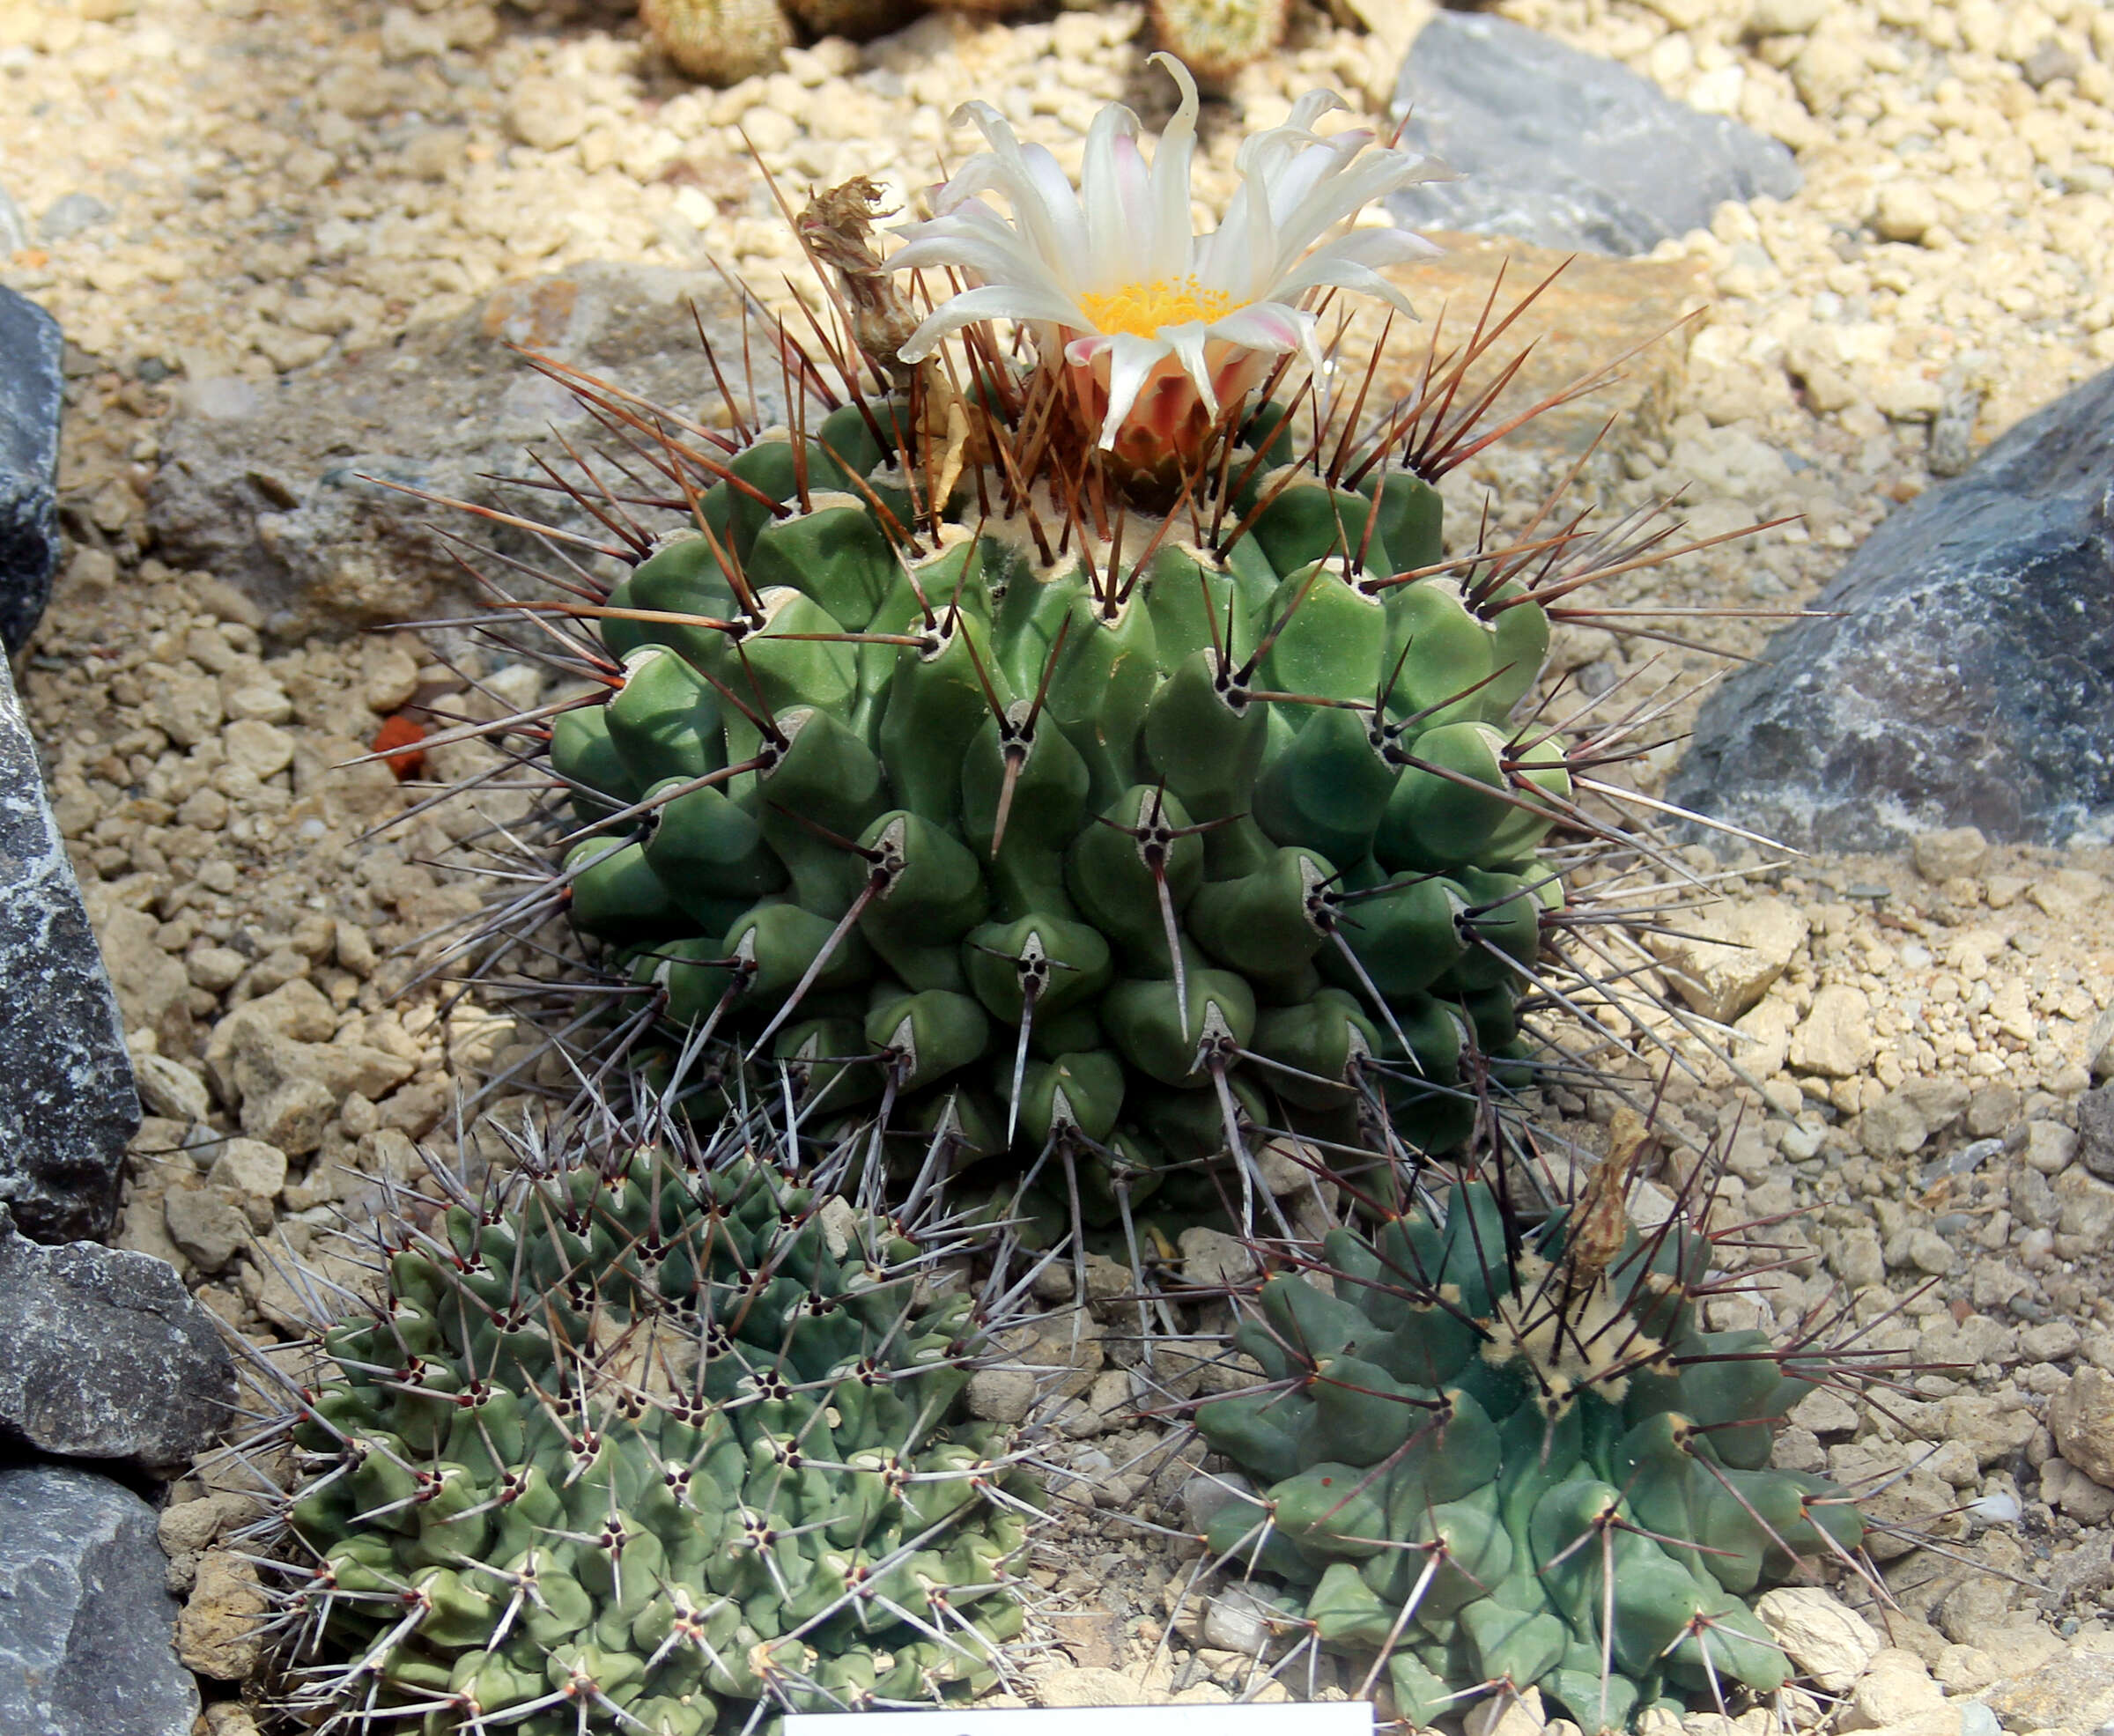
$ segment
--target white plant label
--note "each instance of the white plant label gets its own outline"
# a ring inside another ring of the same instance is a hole
[[[1342,1702],[1009,1710],[945,1709],[910,1711],[787,1715],[782,1736],[1373,1736],[1373,1712],[1370,1702]]]

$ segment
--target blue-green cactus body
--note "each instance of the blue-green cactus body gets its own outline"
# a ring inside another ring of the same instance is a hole
[[[1681,1693],[1781,1687],[1792,1669],[1747,1599],[1813,1562],[1844,1558],[1860,1541],[1863,1524],[1851,1498],[1821,1478],[1766,1468],[1775,1425],[1809,1384],[1756,1333],[1701,1331],[1686,1288],[1701,1278],[1708,1245],[1675,1234],[1647,1245],[1632,1235],[1603,1274],[1568,1265],[1565,1218],[1521,1235],[1484,1182],[1455,1187],[1442,1226],[1420,1208],[1386,1223],[1372,1237],[1339,1229],[1323,1245],[1334,1295],[1296,1274],[1268,1279],[1234,1342],[1260,1364],[1265,1384],[1200,1405],[1196,1422],[1209,1443],[1256,1480],[1260,1492],[1223,1506],[1209,1527],[1211,1548],[1285,1583],[1287,1623],[1356,1658],[1380,1657],[1400,1713],[1421,1725],[1494,1683],[1535,1684],[1587,1730],[1622,1727],[1637,1707]]]

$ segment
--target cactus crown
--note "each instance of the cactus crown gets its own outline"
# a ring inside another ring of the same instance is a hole
[[[835,1710],[936,1701],[994,1681],[999,1645],[1021,1626],[1009,1562],[1030,1511],[991,1426],[965,1422],[956,1403],[979,1340],[969,1296],[931,1282],[944,1237],[919,1244],[901,1223],[791,1182],[735,1129],[701,1151],[676,1141],[590,1151],[573,1145],[472,1195],[459,1184],[400,1218],[379,1296],[321,1333],[321,1383],[303,1395],[292,1435],[307,1468],[288,1512],[295,1561],[292,1609],[304,1644],[350,1662],[306,1673],[292,1706],[362,1707],[372,1729],[503,1727],[534,1735],[594,1730],[703,1736],[737,1708]]]

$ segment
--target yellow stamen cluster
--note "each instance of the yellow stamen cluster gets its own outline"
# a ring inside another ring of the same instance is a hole
[[[1126,284],[1106,292],[1079,292],[1076,299],[1096,331],[1105,334],[1124,333],[1149,338],[1163,328],[1195,321],[1209,322],[1224,315],[1233,305],[1230,292],[1203,287],[1193,274],[1176,278],[1163,278]]]

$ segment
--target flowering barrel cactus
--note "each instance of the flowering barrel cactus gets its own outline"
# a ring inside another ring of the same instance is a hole
[[[733,1039],[745,1055],[787,1063],[825,1116],[888,1104],[911,1127],[946,1126],[972,1151],[1068,1143],[1100,1180],[1142,1189],[1169,1165],[1242,1148],[1250,1125],[1370,1143],[1374,1115],[1421,1145],[1451,1145],[1473,1119],[1463,1050],[1510,1053],[1519,1000],[1562,887],[1534,853],[1571,795],[1563,744],[1506,720],[1542,666],[1549,617],[1518,579],[1444,558],[1438,491],[1400,461],[1396,429],[1316,452],[1260,388],[1313,345],[1313,314],[1291,303],[1317,286],[1388,287],[1371,267],[1427,245],[1392,228],[1314,244],[1357,200],[1424,172],[1401,153],[1312,133],[1318,100],[1243,150],[1247,185],[1216,236],[1190,238],[1186,187],[1196,94],[1176,66],[1186,98],[1147,176],[1122,111],[1090,142],[1085,204],[1049,193],[1048,165],[983,111],[993,151],[972,160],[889,267],[967,266],[986,281],[892,337],[908,386],[696,457],[692,527],[659,543],[585,617],[607,673],[595,698],[555,720],[549,754],[582,827],[565,862],[573,923],[608,943],[668,1030]],[[958,441],[933,434],[943,381],[930,358],[944,334],[1007,313],[1042,331],[1045,368],[1024,381],[994,366],[952,409]],[[1096,203],[1097,180],[1136,173],[1125,210]],[[1015,204],[1010,225],[971,194],[995,181]],[[1075,242],[1100,275],[1061,284]]]
[[[293,1603],[310,1644],[348,1663],[314,1672],[294,1704],[365,1705],[368,1728],[509,1729],[536,1736],[619,1730],[645,1736],[700,1736],[721,1726],[721,1705],[819,1710],[933,1701],[992,1682],[997,1646],[1021,1625],[1006,1562],[1025,1533],[991,1425],[965,1422],[957,1403],[977,1341],[968,1295],[925,1293],[932,1258],[890,1222],[790,1184],[758,1156],[717,1154],[714,1166],[657,1146],[601,1156],[580,1151],[446,1206],[432,1232],[403,1228],[380,1299],[322,1332],[321,1385],[304,1395],[293,1437],[307,1467],[287,1514],[305,1577]]]
[[[1086,139],[1081,190],[987,107],[970,107],[987,139],[888,257],[875,251],[869,182],[820,193],[797,219],[835,318],[770,334],[785,421],[772,427],[721,380],[718,418],[681,415],[550,362],[610,436],[593,459],[567,442],[575,518],[546,537],[564,556],[544,596],[491,584],[565,691],[462,733],[511,739],[548,805],[495,817],[505,897],[448,956],[530,960],[508,993],[565,1008],[554,1044],[588,1029],[650,1090],[650,1119],[783,1117],[787,1143],[839,1152],[838,1182],[928,1201],[960,1162],[1015,1152],[1026,1176],[987,1223],[995,1296],[1014,1247],[1104,1229],[1152,1193],[1162,1229],[1271,1193],[1261,1145],[1296,1134],[1315,1209],[1348,1197],[1379,1231],[1334,1230],[1318,1258],[1335,1283],[1274,1278],[1243,1338],[1267,1384],[1201,1405],[1203,1434],[1267,1488],[1222,1512],[1209,1540],[1289,1583],[1288,1621],[1362,1657],[1418,1722],[1491,1682],[1538,1683],[1596,1730],[1681,1687],[1780,1682],[1785,1663],[1740,1599],[1802,1558],[1852,1550],[1859,1521],[1826,1486],[1764,1471],[1771,1418],[1825,1364],[1697,1325],[1704,1244],[1625,1235],[1622,1160],[1576,1212],[1533,1226],[1472,1178],[1429,1212],[1430,1157],[1464,1147],[1509,1176],[1496,1094],[1533,1075],[1519,1023],[1535,997],[1576,1012],[1603,1054],[1669,1044],[1678,1009],[1627,1016],[1631,962],[1607,950],[1664,843],[1580,808],[1665,708],[1647,693],[1605,728],[1567,704],[1527,711],[1552,631],[1583,586],[1680,553],[1647,511],[1592,534],[1552,495],[1505,541],[1445,553],[1438,482],[1497,434],[1477,427],[1510,379],[1470,374],[1519,308],[1430,353],[1408,395],[1370,407],[1379,358],[1324,355],[1318,319],[1339,293],[1408,304],[1380,269],[1430,249],[1396,227],[1342,227],[1368,200],[1438,172],[1355,129],[1323,136],[1321,92],[1239,148],[1240,186],[1216,232],[1191,231],[1195,87],[1164,55],[1183,100],[1148,162],[1129,110],[1106,108]],[[390,1262],[391,1305],[327,1341],[336,1373],[307,1407],[303,1440],[330,1474],[294,1511],[319,1569],[308,1607],[357,1658],[350,1675],[450,1729],[572,1714],[662,1732],[704,1730],[724,1699],[795,1706],[890,1703],[980,1680],[1011,1621],[1001,1559],[1016,1535],[990,1441],[951,1421],[963,1304],[921,1301],[886,1230],[859,1210],[832,1220],[749,1160],[680,1164],[647,1150],[612,1167],[536,1176],[495,1210],[459,1207]],[[1596,838],[1626,856],[1607,906],[1570,909],[1561,875]],[[565,983],[551,917],[598,942],[605,980]]]
[[[1439,1220],[1420,1205],[1384,1221],[1374,1236],[1332,1230],[1319,1252],[1334,1294],[1294,1274],[1265,1282],[1234,1341],[1261,1364],[1265,1383],[1197,1408],[1202,1436],[1263,1487],[1234,1494],[1210,1519],[1209,1543],[1222,1555],[1283,1583],[1282,1624],[1365,1665],[1365,1682],[1388,1685],[1400,1714],[1420,1727],[1489,1686],[1539,1687],[1586,1730],[1619,1728],[1662,1696],[1774,1691],[1793,1672],[1747,1599],[1821,1562],[1855,1567],[1864,1524],[1851,1495],[1815,1475],[1769,1468],[1775,1429],[1790,1406],[1823,1380],[1855,1389],[1863,1377],[1823,1351],[1781,1352],[1759,1331],[1704,1332],[1695,1315],[1712,1245],[1672,1221],[1647,1239],[1628,1228],[1622,1208],[1629,1166],[1618,1157],[1603,1164],[1579,1205],[1524,1230],[1487,1180],[1455,1186]]]

